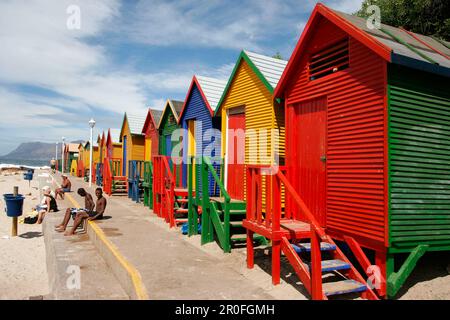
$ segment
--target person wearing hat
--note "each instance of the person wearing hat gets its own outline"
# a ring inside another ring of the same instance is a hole
[[[58,195],[62,198],[60,199],[64,199],[64,194],[71,191],[71,183],[67,176],[68,175],[63,174],[62,177],[62,181],[61,188],[56,189],[55,192],[55,199],[57,199]]]
[[[52,196],[50,187],[46,186],[42,188],[43,194],[43,199],[40,205],[37,206],[36,209],[38,212],[38,217],[36,223],[41,224],[43,220],[46,213],[51,212],[55,212],[59,211],[55,198]]]

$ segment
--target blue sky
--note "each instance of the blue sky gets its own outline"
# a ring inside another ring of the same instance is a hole
[[[147,107],[161,109],[166,98],[184,99],[193,74],[227,79],[242,48],[271,56],[278,52],[288,60],[316,1],[305,0],[229,0],[165,1],[161,0],[131,1],[109,0],[1,0],[0,5],[0,101],[0,155],[10,152],[21,142],[35,141],[56,142],[64,135],[69,140],[87,139],[89,134],[87,123],[92,116],[96,121],[95,134],[104,129],[119,128],[125,111],[145,115]],[[360,7],[362,0],[330,0],[322,2],[337,10],[352,13]],[[66,27],[69,15],[66,8],[75,4],[80,10],[80,28],[72,30]]]

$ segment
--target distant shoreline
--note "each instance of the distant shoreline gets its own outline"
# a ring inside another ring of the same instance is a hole
[[[35,167],[49,167],[50,165],[50,159],[48,160],[38,160],[18,159],[6,159],[0,158],[0,167],[14,166]]]

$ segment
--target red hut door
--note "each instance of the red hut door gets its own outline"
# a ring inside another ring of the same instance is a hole
[[[230,114],[228,118],[227,143],[227,191],[232,199],[244,200],[244,187],[243,182],[245,175],[245,113],[240,113],[238,114]]]
[[[290,111],[295,114],[290,117],[291,123],[290,128],[291,138],[290,143],[293,153],[293,159],[292,163],[294,170],[295,183],[297,191],[320,224],[324,226],[326,222],[326,120],[327,112],[326,97],[296,104]]]

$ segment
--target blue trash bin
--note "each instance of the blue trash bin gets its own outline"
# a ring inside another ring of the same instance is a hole
[[[23,208],[24,196],[20,194],[16,196],[12,194],[3,194],[6,205],[5,210],[8,217],[17,217],[21,216],[23,212]]]
[[[24,180],[28,180],[29,181],[33,180],[33,172],[29,171],[25,173],[24,174]]]

